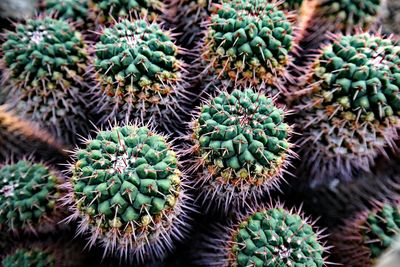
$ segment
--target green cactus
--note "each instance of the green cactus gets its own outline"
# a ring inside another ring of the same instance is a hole
[[[141,18],[147,18],[147,20],[152,21],[156,20],[158,16],[162,14],[165,10],[165,5],[163,1],[157,0],[115,0],[111,1],[107,0],[89,0],[89,6],[93,13],[96,19],[97,23],[101,24],[105,24],[112,23],[120,18],[126,18],[132,16],[138,19]]]
[[[274,2],[270,3],[264,0],[255,0],[249,1],[236,0],[229,3],[222,4],[217,13],[211,16],[202,48],[202,58],[204,63],[208,65],[208,72],[214,73],[218,78],[232,82],[237,86],[259,85],[263,83],[275,85],[281,83],[282,78],[288,78],[286,67],[290,64],[291,60],[289,53],[294,46],[293,41],[294,37],[292,28],[291,17],[283,11],[279,10],[279,4]]]
[[[48,167],[41,163],[33,163],[27,160],[21,160],[16,163],[3,165],[0,169],[0,226],[3,230],[17,232],[48,232],[53,230],[56,226],[61,214],[56,200],[63,195],[62,191],[59,187],[62,181],[59,175]]]
[[[372,267],[379,256],[395,242],[396,238],[400,233],[400,208],[398,202],[383,202],[373,203],[372,208],[369,208],[354,215],[354,217],[346,221],[344,225],[340,227],[333,235],[333,243],[337,247],[336,251],[340,262],[350,266],[361,267]]]
[[[14,266],[23,267],[56,267],[56,260],[54,256],[49,252],[34,247],[30,249],[25,248],[21,248],[16,250],[11,254],[7,255],[2,261],[2,266],[5,267],[16,267]]]
[[[85,26],[85,28],[90,28],[92,21],[90,21],[90,15],[89,8],[87,0],[42,0],[40,4],[40,8],[47,14],[54,14],[58,18],[65,20],[71,20],[78,23],[80,25]]]
[[[71,167],[72,177],[67,184],[71,191],[65,202],[74,213],[71,218],[80,220],[78,233],[85,232],[91,233],[91,245],[97,241],[104,246],[105,253],[113,253],[117,252],[122,256],[136,256],[141,260],[150,256],[160,257],[172,246],[172,237],[180,236],[179,230],[184,222],[184,204],[183,175],[180,171],[177,155],[164,137],[154,133],[147,128],[130,125],[121,127],[114,126],[110,131],[99,131],[94,140],[87,140],[84,148],[77,150],[75,154],[76,160]]]
[[[105,113],[102,120],[115,119],[122,121],[129,121],[135,118],[140,118],[146,121],[152,121],[169,128],[174,119],[179,120],[177,113],[182,109],[180,101],[184,100],[183,63],[178,57],[180,52],[178,47],[173,43],[174,39],[156,23],[149,23],[144,20],[131,21],[123,20],[110,28],[104,29],[96,46],[95,68],[97,72],[96,78],[101,87],[101,91],[95,88],[94,94],[99,96],[101,103],[99,111]]]
[[[225,201],[225,211],[229,206],[234,207],[240,203],[245,204],[242,200],[249,196],[259,195],[266,190],[277,185],[283,169],[287,163],[291,145],[288,141],[291,131],[290,126],[284,122],[285,111],[275,106],[272,99],[268,98],[262,92],[257,92],[252,89],[248,89],[244,91],[234,90],[231,94],[223,92],[201,107],[200,113],[194,122],[193,129],[193,139],[194,145],[192,150],[196,157],[193,166],[203,168],[199,173],[202,184],[203,194],[214,197],[220,205]],[[218,191],[212,195],[208,193],[213,191]]]
[[[381,152],[385,146],[393,146],[400,113],[400,81],[399,56],[400,48],[394,41],[366,33],[356,35],[336,37],[333,43],[323,48],[319,56],[312,65],[311,70],[306,81],[308,94],[304,95],[298,108],[301,117],[298,121],[298,125],[303,135],[300,145],[308,153],[306,157],[310,160],[303,163],[314,168],[311,176],[325,178],[340,173],[338,178],[349,179],[352,171],[363,167],[367,172],[375,157]],[[326,166],[320,168],[316,161]]]
[[[40,123],[51,130],[56,136],[68,138],[70,129],[74,133],[78,130],[87,128],[86,118],[88,111],[84,99],[86,84],[84,75],[87,70],[88,52],[81,34],[74,30],[73,26],[64,21],[45,17],[33,19],[28,19],[25,24],[17,24],[14,32],[10,31],[5,33],[6,41],[2,44],[3,62],[6,80],[10,85],[8,89],[11,91],[7,100],[19,113],[32,120]]]

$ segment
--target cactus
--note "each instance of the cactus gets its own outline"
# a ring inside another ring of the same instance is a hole
[[[65,186],[70,190],[64,201],[73,213],[68,220],[79,220],[79,226],[78,233],[90,232],[90,247],[97,242],[103,245],[105,254],[118,252],[120,256],[132,256],[136,260],[141,261],[154,260],[161,257],[173,247],[173,239],[183,237],[181,232],[185,225],[185,206],[184,177],[179,168],[178,156],[166,139],[145,127],[128,125],[121,127],[114,127],[108,131],[100,131],[94,139],[86,141],[84,148],[77,150],[74,154],[76,161],[71,165],[72,176]]]
[[[37,248],[28,249],[26,248],[21,248],[16,250],[11,254],[6,256],[2,261],[2,266],[7,267],[12,267],[16,266],[23,267],[37,267],[41,266],[52,267],[56,267],[56,260],[54,256],[50,253]]]
[[[156,20],[157,16],[161,15],[166,12],[166,6],[163,1],[157,0],[116,0],[112,1],[106,0],[89,0],[89,6],[93,13],[93,17],[95,17],[98,24],[107,24],[112,23],[116,21],[120,18],[134,17],[138,19],[141,18],[147,18],[147,20],[152,21]]]
[[[272,99],[268,98],[261,92],[257,92],[252,89],[247,89],[243,91],[235,90],[230,94],[225,91],[202,106],[199,114],[194,120],[192,137],[194,145],[191,150],[195,157],[192,163],[192,170],[196,170],[199,177],[198,182],[202,184],[201,188],[204,201],[210,208],[211,202],[216,201],[218,207],[223,207],[225,211],[245,204],[247,198],[256,199],[265,191],[273,187],[277,187],[282,177],[282,172],[288,162],[291,153],[290,149],[291,145],[288,141],[291,131],[290,126],[284,122],[285,111],[275,106]]]
[[[58,137],[68,138],[69,134],[68,129],[72,132],[87,128],[86,117],[87,110],[85,101],[83,100],[86,86],[84,74],[87,70],[88,51],[81,34],[74,30],[73,26],[62,20],[57,20],[47,17],[40,17],[35,19],[28,19],[25,24],[17,24],[15,31],[9,31],[5,33],[5,41],[2,45],[4,72],[5,82],[10,85],[6,91],[10,90],[7,101],[15,110],[31,120],[39,122],[50,130]]]
[[[294,36],[292,25],[292,17],[283,11],[279,10],[279,3],[274,2],[270,3],[264,0],[253,0],[249,2],[240,0],[236,0],[229,3],[222,4],[217,13],[212,15],[207,30],[207,35],[201,48],[203,64],[207,65],[206,70],[211,73],[215,74],[216,79],[222,79],[230,82],[234,82],[235,87],[254,86],[264,84],[280,85],[283,78],[290,78],[285,68],[292,62],[289,53],[294,46],[293,41]]]
[[[56,152],[63,155],[63,146],[49,133],[42,129],[34,123],[25,120],[8,111],[6,106],[0,104],[0,158],[4,159],[11,155],[21,155],[38,151],[43,157],[50,152]],[[54,153],[50,156],[54,159]]]
[[[102,96],[96,98],[100,99],[99,112],[105,114],[102,120],[115,119],[127,122],[136,117],[146,121],[152,121],[169,129],[174,126],[179,119],[178,113],[183,110],[182,102],[185,98],[184,93],[184,63],[178,59],[181,50],[173,42],[174,40],[167,31],[163,31],[160,25],[154,22],[150,24],[143,20],[130,21],[123,20],[109,28],[105,28],[101,34],[100,41],[96,46],[96,56],[94,64],[97,72],[96,78],[102,90],[95,88],[93,94]]]
[[[304,1],[302,0],[287,0],[282,4],[285,9],[292,10],[299,10],[301,6]]]
[[[63,193],[59,186],[62,182],[61,176],[42,163],[34,163],[28,160],[21,160],[14,164],[6,164],[0,167],[0,211],[0,226],[2,230],[16,233],[29,232],[36,233],[49,232],[55,229],[62,214],[56,201]]]
[[[41,0],[40,5],[41,10],[48,14],[53,14],[58,18],[65,20],[71,20],[75,22],[79,25],[85,26],[85,28],[89,28],[94,21],[91,21],[89,9],[87,0]]]
[[[338,228],[332,238],[333,242],[336,247],[336,252],[338,257],[343,264],[356,267],[366,267],[373,266],[377,259],[385,250],[389,248],[400,233],[400,209],[398,200],[393,203],[387,202],[380,202],[372,203],[372,208],[367,208],[357,214],[352,218],[346,221],[344,225]]]
[[[214,252],[206,255],[200,260],[206,266],[236,266],[240,267],[251,266],[310,266],[319,267],[326,266],[327,263],[324,257],[327,250],[321,240],[321,231],[315,228],[313,224],[309,219],[305,219],[301,213],[294,210],[287,210],[280,205],[263,208],[258,208],[241,217],[236,224],[231,227],[223,229],[222,233],[218,233],[218,237],[212,238],[207,242],[208,246],[213,248]]]
[[[323,48],[320,55],[312,65],[309,73],[305,92],[309,92],[300,98],[302,102],[298,107],[301,117],[298,121],[300,131],[304,134],[299,145],[310,160],[305,162],[305,166],[312,167],[311,176],[315,178],[328,178],[337,175],[339,179],[351,179],[353,171],[362,168],[368,171],[375,157],[382,152],[385,146],[395,146],[394,140],[397,136],[396,129],[399,125],[400,97],[399,89],[400,74],[398,66],[400,47],[396,45],[394,41],[370,34],[366,33],[352,36],[346,36],[336,37],[333,43]]]

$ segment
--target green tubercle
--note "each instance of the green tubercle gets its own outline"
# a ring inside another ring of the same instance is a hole
[[[22,267],[56,267],[56,260],[54,256],[50,253],[37,248],[28,249],[19,249],[15,250],[12,254],[7,255],[2,261],[2,266],[5,267],[17,267],[15,266]]]
[[[45,11],[46,14],[54,14],[58,18],[65,20],[71,20],[80,24],[91,24],[90,19],[90,15],[89,8],[87,0],[42,0],[41,9]],[[81,25],[88,28],[88,25]]]

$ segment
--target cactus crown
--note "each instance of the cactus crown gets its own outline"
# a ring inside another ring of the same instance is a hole
[[[271,84],[275,84],[278,76],[283,76],[285,69],[289,62],[289,57],[288,53],[293,47],[293,37],[292,26],[286,14],[277,7],[277,3],[268,3],[264,0],[245,1],[237,0],[230,3],[224,3],[216,14],[212,15],[203,47],[203,61],[210,63],[210,67],[220,79],[233,81],[238,84],[251,85],[255,85],[263,83]]]
[[[60,197],[61,192],[59,188],[60,183],[62,182],[58,176],[46,166],[40,163],[35,163],[25,160],[21,160],[16,163],[5,165],[0,168],[0,208],[2,211],[0,214],[0,225],[4,226],[7,230],[16,231],[20,230],[27,231],[36,230],[43,227],[43,223],[50,220],[55,213],[57,207],[56,202],[57,198]]]
[[[163,1],[157,0],[116,0],[112,1],[106,0],[90,0],[88,5],[92,8],[99,23],[111,23],[119,18],[126,18],[130,16],[134,16],[136,18],[146,18],[150,21],[154,21],[157,17],[163,11],[164,7]]]
[[[182,85],[182,70],[183,64],[177,57],[179,49],[174,43],[168,32],[163,31],[157,23],[149,23],[143,20],[137,20],[133,21],[123,20],[112,27],[104,29],[99,42],[96,46],[96,54],[95,67],[98,72],[97,78],[103,90],[109,97],[110,104],[114,109],[110,117],[115,115],[120,119],[130,118],[129,111],[139,117],[148,119],[152,117],[164,117],[173,116],[171,109],[178,109],[175,97]]]
[[[349,26],[353,26],[358,25],[364,28],[368,26],[373,23],[376,19],[380,10],[383,0],[354,0],[350,1],[344,0],[327,0],[319,2],[319,8],[324,15],[336,20],[345,28]]]
[[[371,253],[372,260],[378,257],[388,248],[389,248],[394,241],[396,236],[400,234],[400,210],[399,206],[386,203],[379,208],[374,210],[369,213],[366,219],[365,224],[360,227],[361,234],[363,238],[364,245],[368,247]]]
[[[7,255],[2,261],[2,267],[12,267],[16,266],[21,267],[34,267],[38,266],[52,267],[56,267],[56,260],[54,256],[50,253],[37,248],[27,249],[21,248],[13,252],[13,254]]]
[[[356,121],[378,123],[394,119],[400,114],[400,74],[398,66],[400,59],[400,46],[396,46],[393,41],[365,33],[352,36],[343,36],[339,38],[332,44],[324,48],[320,56],[314,64],[312,75],[309,80],[313,96],[310,102],[313,108],[325,109],[329,117],[335,116],[348,121]]]
[[[202,106],[199,118],[195,121],[195,130],[194,135],[199,147],[199,153],[212,175],[218,180],[233,184],[245,182],[256,186],[275,183],[275,177],[279,175],[288,153],[290,146],[288,139],[291,130],[289,126],[283,122],[285,111],[274,106],[273,100],[260,93],[256,92],[250,89],[244,91],[234,90],[231,94],[224,92],[210,101],[209,103]]]
[[[88,0],[42,0],[42,9],[47,13],[55,13],[56,17],[61,19],[68,20],[72,19],[74,21],[80,24],[86,23],[89,19]]]
[[[76,151],[77,162],[72,166],[72,200],[77,212],[83,221],[81,225],[92,232],[94,241],[98,237],[102,238],[106,249],[113,251],[117,246],[125,254],[127,248],[139,248],[148,243],[152,242],[170,228],[176,211],[180,204],[178,199],[181,187],[182,175],[178,168],[177,155],[163,137],[154,133],[145,127],[129,126],[115,127],[108,131],[100,131],[94,140],[87,140],[85,148]]]
[[[318,233],[315,232],[312,226],[299,215],[278,207],[259,211],[252,214],[246,219],[241,221],[238,227],[233,234],[229,257],[230,266],[255,266],[259,267],[268,266],[311,266],[320,267],[325,266],[323,255],[325,249],[319,240]]]

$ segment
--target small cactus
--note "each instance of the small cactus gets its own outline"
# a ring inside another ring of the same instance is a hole
[[[215,200],[218,206],[222,206],[225,211],[231,208],[245,205],[247,198],[256,199],[267,190],[273,187],[277,187],[282,177],[282,173],[291,155],[291,145],[288,140],[291,134],[291,127],[284,122],[285,111],[275,106],[273,100],[267,97],[262,92],[257,92],[252,89],[247,89],[243,91],[234,90],[231,94],[224,92],[201,106],[200,112],[195,118],[193,125],[193,133],[192,137],[194,144],[191,150],[195,157],[192,163],[193,170],[200,169],[197,173],[204,199],[208,207],[212,206],[210,200]]]
[[[373,266],[377,259],[385,250],[389,248],[400,233],[400,208],[398,202],[391,203],[389,202],[378,202],[372,204],[372,208],[367,208],[363,211],[358,213],[352,218],[346,221],[344,225],[338,228],[332,238],[334,244],[336,248],[335,252],[342,263],[349,266],[360,267],[368,267]]]
[[[0,228],[4,231],[19,233],[26,232],[39,233],[53,231],[62,215],[57,200],[63,193],[59,186],[63,181],[60,175],[42,163],[34,163],[28,160],[21,160],[14,164],[6,164],[0,167]]]
[[[312,65],[307,81],[306,90],[307,94],[301,98],[302,103],[298,107],[300,115],[299,124],[300,132],[304,133],[301,139],[300,146],[310,160],[303,163],[312,169],[311,176],[329,178],[334,175],[340,174],[338,178],[347,180],[351,178],[353,171],[362,168],[368,171],[375,157],[382,152],[385,146],[395,146],[394,140],[397,136],[396,129],[399,125],[400,105],[400,71],[398,67],[400,47],[394,41],[366,33],[350,36],[339,36],[334,39],[332,44],[325,46],[318,57]]]
[[[49,15],[53,15],[58,18],[65,20],[70,20],[77,23],[78,25],[85,26],[85,28],[89,28],[87,24],[91,25],[94,21],[91,21],[89,9],[87,0],[40,0],[40,9]]]
[[[213,253],[207,253],[200,261],[206,266],[217,266],[221,267],[234,266],[243,267],[248,266],[267,267],[280,266],[310,266],[319,267],[326,266],[325,254],[327,250],[321,240],[321,231],[315,228],[313,223],[309,219],[305,219],[301,213],[294,210],[287,210],[280,205],[263,208],[258,208],[241,217],[236,224],[230,227],[225,227],[217,237],[208,240],[207,245],[213,248]]]
[[[289,53],[294,47],[293,40],[294,36],[291,16],[283,11],[280,10],[279,3],[270,2],[263,0],[258,0],[246,1],[236,0],[231,2],[222,4],[219,8],[217,13],[211,15],[207,29],[207,33],[201,48],[203,63],[207,65],[206,70],[210,73],[215,74],[216,78],[228,81],[234,83],[235,87],[257,86],[261,84],[280,85],[283,78],[289,78],[286,68],[292,62]]]
[[[175,45],[169,32],[163,30],[160,25],[154,22],[150,24],[144,20],[123,20],[109,28],[105,28],[101,34],[100,40],[96,45],[96,55],[94,65],[96,72],[96,79],[102,89],[95,88],[94,94],[99,96],[100,107],[99,111],[104,114],[102,121],[110,119],[127,122],[136,118],[149,122],[150,121],[169,129],[179,120],[178,112],[183,111],[184,89],[184,64],[178,57],[181,49]]]
[[[86,118],[88,111],[84,99],[86,84],[84,75],[87,70],[88,53],[86,45],[81,34],[74,29],[72,25],[62,20],[58,20],[47,17],[40,17],[33,19],[28,19],[25,24],[17,24],[15,31],[9,31],[5,33],[5,41],[2,45],[3,56],[2,61],[5,73],[4,77],[9,91],[7,102],[22,115],[47,127],[58,137],[69,138],[69,131],[74,132],[87,128]]]
[[[87,233],[91,234],[90,247],[98,242],[104,247],[104,253],[118,253],[122,257],[134,257],[134,260],[143,261],[154,260],[160,258],[173,247],[173,239],[182,238],[181,230],[185,230],[185,205],[184,178],[183,174],[179,169],[179,161],[176,153],[164,137],[153,132],[146,127],[128,125],[121,127],[114,127],[107,131],[100,131],[94,139],[85,141],[85,147],[77,150],[74,154],[75,160],[71,167],[72,175],[66,186],[70,192],[65,199],[65,203],[73,213],[68,220],[79,220],[79,233]]]

